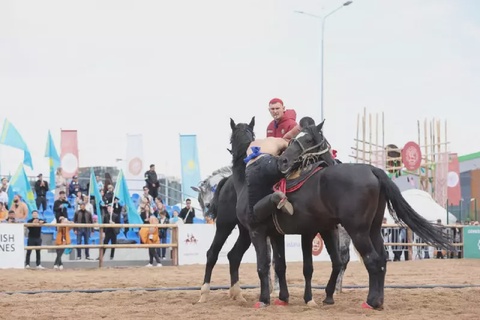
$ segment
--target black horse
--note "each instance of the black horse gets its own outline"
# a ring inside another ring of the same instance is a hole
[[[386,206],[396,222],[401,225],[409,227],[428,244],[442,247],[448,250],[452,248],[450,240],[441,230],[418,214],[407,202],[396,185],[389,178],[383,170],[367,164],[340,164],[322,169],[311,176],[299,190],[287,195],[295,210],[296,225],[308,224],[318,226],[325,230],[333,230],[338,223],[342,224],[351,237],[354,245],[361,256],[369,275],[369,290],[367,300],[362,306],[366,308],[382,309],[384,301],[384,287],[387,258],[381,234],[382,221]],[[330,153],[323,153],[324,145],[329,145],[322,132],[323,121],[320,125],[306,128],[294,139],[279,158],[279,165],[282,172],[287,175],[300,163],[313,154],[325,159],[330,157]],[[278,215],[278,220],[281,227],[287,233],[298,232],[298,228],[293,228],[290,219],[284,215]]]
[[[201,290],[200,303],[206,302],[210,291],[210,285],[213,269],[218,259],[218,256],[224,244],[232,231],[239,223],[236,214],[236,194],[231,175],[232,171],[231,166],[225,166],[215,171],[197,186],[191,186],[192,190],[198,192],[198,201],[205,215],[209,216],[215,220],[216,231],[211,245],[206,255],[207,259],[205,269],[204,280]],[[231,273],[231,287],[229,295],[232,299],[236,300],[245,301],[237,284],[239,279],[238,271],[239,265],[238,256],[243,257],[245,245],[245,235],[249,233],[240,225],[240,232],[237,241],[239,244],[231,249],[231,253],[228,255]],[[273,292],[275,285],[271,282],[270,291]],[[249,247],[251,242],[247,242]]]
[[[324,228],[319,224],[312,223],[315,217],[308,210],[300,211],[302,215],[296,213],[292,216],[284,214],[277,214],[276,206],[273,202],[261,201],[267,206],[266,210],[271,213],[263,224],[252,224],[247,210],[248,201],[244,160],[248,147],[254,139],[253,129],[254,125],[254,117],[249,124],[243,123],[236,124],[231,118],[230,124],[232,131],[231,139],[232,151],[232,179],[236,192],[237,199],[236,211],[239,222],[248,230],[257,255],[257,270],[259,275],[261,290],[259,302],[256,303],[255,307],[262,307],[270,304],[268,272],[270,268],[270,263],[267,251],[267,237],[270,237],[274,253],[275,265],[275,271],[279,279],[279,298],[274,303],[284,305],[289,301],[289,295],[285,275],[286,271],[284,234],[300,234],[302,238],[302,250],[304,262],[303,270],[305,281],[304,299],[306,303],[312,302],[311,280],[313,272],[312,249],[312,242],[319,229],[332,262],[332,271],[327,285],[324,303],[332,304],[336,281],[342,266],[338,250],[338,228]],[[332,165],[336,163],[331,157],[326,163]],[[328,151],[327,145],[324,152]],[[281,222],[280,228],[277,222]],[[304,186],[300,190],[308,187]]]
[[[238,225],[238,220],[235,209],[236,207],[236,194],[233,182],[231,166],[225,166],[215,171],[197,186],[191,186],[192,190],[198,192],[198,200],[204,214],[209,216],[215,220],[216,229],[214,238],[206,254],[206,262],[204,278],[199,301],[201,303],[206,302],[210,291],[210,286],[213,269],[216,264],[220,252],[224,244],[234,228]],[[344,228],[339,225],[339,247],[342,266],[340,273],[337,278],[335,292],[339,293],[342,292],[342,285],[344,273],[350,260],[350,246],[351,240]],[[234,286],[238,279],[238,259],[229,260],[232,273],[231,278],[231,286],[230,296],[232,299],[245,300],[238,288]],[[313,299],[306,302],[310,305],[315,305]],[[238,249],[234,249],[229,257],[236,254]],[[270,290],[272,292],[275,285],[271,283]]]

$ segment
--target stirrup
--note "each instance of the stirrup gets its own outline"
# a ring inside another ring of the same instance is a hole
[[[286,197],[281,199],[277,206],[277,209],[279,209],[283,212],[289,215],[293,215],[294,214],[294,210],[293,205],[289,202],[287,198]]]

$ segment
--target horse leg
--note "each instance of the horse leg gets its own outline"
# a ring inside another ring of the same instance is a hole
[[[274,274],[274,278],[272,281],[271,273],[271,269],[270,267],[268,271],[269,285],[269,290],[270,294],[274,294],[275,290],[279,290],[278,277],[275,272]],[[267,253],[269,261],[268,260],[269,265],[271,262],[272,264],[273,269],[275,267],[275,263],[273,257],[272,247],[270,237],[267,237]]]
[[[378,233],[372,230],[377,228],[372,228],[370,237],[374,247],[376,251],[379,255],[381,260],[380,268],[381,272],[378,277],[378,291],[379,289],[378,298],[378,304],[377,309],[382,309],[384,301],[384,292],[385,280],[387,265],[387,254],[384,245],[383,237],[378,229]]]
[[[259,301],[255,304],[254,308],[259,308],[264,307],[270,304],[269,283],[268,275],[268,271],[270,267],[269,258],[267,252],[267,240],[266,232],[264,227],[261,226],[250,232],[251,240],[255,248],[257,260],[257,271],[260,281],[260,294]],[[274,253],[276,256],[276,248],[273,248]]]
[[[289,294],[287,285],[286,280],[286,270],[285,247],[285,235],[277,235],[273,237],[270,237],[273,250],[276,253],[273,258],[274,264],[275,273],[278,279],[279,287],[279,299],[275,300],[275,305],[287,305],[289,300]]]
[[[213,269],[217,262],[219,253],[223,246],[236,224],[234,223],[223,226],[216,225],[217,227],[213,241],[206,255],[207,259],[205,270],[204,280],[203,284],[201,288],[201,294],[199,302],[200,303],[206,302],[208,296],[210,292],[210,285],[211,277]]]
[[[338,245],[339,239],[338,229],[334,228],[336,229],[330,230],[324,230],[320,232],[331,260],[332,264],[332,269],[330,277],[325,290],[326,294],[326,297],[323,301],[324,304],[334,304],[333,295],[335,291],[335,287],[338,276],[343,266],[340,256]]]
[[[380,270],[379,274],[377,278],[378,294],[377,303],[375,307],[377,309],[383,309],[384,297],[384,289],[386,272],[387,260],[387,253],[384,244],[382,233],[382,226],[383,216],[385,211],[386,203],[383,196],[380,196],[379,201],[378,207],[375,218],[372,225],[370,229],[370,238],[374,248],[376,252],[380,258]]]
[[[339,246],[340,258],[342,263],[342,267],[338,276],[337,279],[335,290],[336,293],[341,293],[343,289],[343,278],[348,264],[350,260],[350,247],[351,239],[345,229],[340,225],[338,225],[339,241]]]
[[[231,285],[229,295],[233,300],[239,300],[243,302],[247,302],[246,301],[242,294],[239,283],[239,267],[242,259],[245,253],[250,246],[251,242],[249,233],[247,229],[240,224],[238,224],[239,230],[239,235],[235,244],[232,248],[227,255],[229,261],[230,269]]]
[[[307,305],[312,307],[317,305],[313,298],[312,293],[312,288],[311,283],[313,272],[312,242],[316,235],[306,235],[302,234],[301,238],[303,259],[303,273],[305,281],[304,300]]]
[[[379,288],[379,283],[385,273],[385,266],[386,262],[385,257],[381,257],[377,252],[374,247],[369,233],[356,231],[364,229],[357,226],[350,230],[347,228],[352,239],[354,245],[362,258],[369,275],[369,290],[367,298],[367,302],[362,305],[363,308],[381,309],[382,305],[381,288]]]

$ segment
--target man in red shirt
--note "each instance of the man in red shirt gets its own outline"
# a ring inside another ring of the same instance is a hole
[[[296,118],[296,111],[292,109],[286,110],[282,100],[278,98],[275,98],[269,101],[269,111],[273,119],[269,124],[267,128],[267,132],[266,136],[269,137],[283,138],[284,135],[291,130],[297,125]]]

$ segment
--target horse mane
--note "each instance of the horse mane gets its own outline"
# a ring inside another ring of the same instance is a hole
[[[217,216],[219,196],[220,192],[227,181],[231,176],[229,176],[221,179],[217,186],[217,187],[214,193],[214,196],[211,202],[210,203],[210,212],[211,218],[215,220]]]
[[[206,180],[208,180],[214,176],[219,175],[227,174],[231,174],[232,172],[232,167],[230,166],[225,166],[223,167],[212,172],[213,173],[209,176],[208,176]]]
[[[237,124],[236,128],[232,132],[230,140],[232,147],[232,161],[233,167],[244,166],[243,160],[246,156],[247,149],[251,142],[255,139],[255,135],[252,129],[246,124]],[[244,131],[238,126],[245,126],[246,129],[252,133],[253,140],[251,140],[245,135]]]

